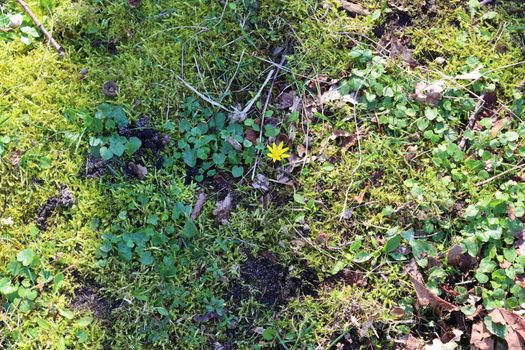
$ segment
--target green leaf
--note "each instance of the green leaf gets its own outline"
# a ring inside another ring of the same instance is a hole
[[[18,287],[12,285],[11,280],[8,278],[4,278],[0,279],[0,293],[6,295],[14,293],[18,290]]]
[[[78,327],[87,327],[93,321],[93,317],[89,316],[86,316],[76,321],[75,325]]]
[[[128,140],[125,147],[125,151],[128,156],[130,156],[132,155],[139,150],[142,145],[142,141],[138,138],[136,137],[132,137],[128,139]]]
[[[103,160],[110,160],[112,157],[113,159],[113,152],[108,148],[104,146],[102,147],[101,147],[99,151],[101,156]]]
[[[233,166],[231,172],[232,170],[232,175],[237,178],[242,176],[244,172],[244,168],[241,166]]]
[[[20,251],[17,255],[17,260],[23,264],[23,266],[30,266],[33,261],[35,257],[35,253],[30,249],[26,249],[22,251]]]
[[[198,231],[198,230],[194,222],[190,218],[186,218],[186,219],[182,232],[183,237],[188,239],[193,237],[197,235]]]
[[[305,199],[301,194],[296,192],[293,197],[295,202],[301,204],[305,204]]]
[[[40,5],[42,9],[50,11],[53,7],[53,1],[51,0],[40,0]]]
[[[25,34],[29,36],[27,37],[37,38],[40,36],[38,32],[34,27],[25,26],[20,28],[20,31]]]
[[[69,320],[71,320],[75,318],[74,312],[65,308],[59,307],[58,310],[59,314],[65,318]]]
[[[388,253],[392,252],[398,248],[400,244],[401,240],[401,236],[398,234],[396,234],[396,235],[390,238],[387,242],[384,249],[385,249],[385,252]]]
[[[139,253],[139,261],[143,264],[147,266],[152,265],[154,261],[154,258],[151,252],[147,251],[145,252]]]
[[[269,328],[268,328],[263,331],[262,336],[264,340],[269,341],[273,340],[277,335],[277,331],[273,329]]]
[[[117,156],[122,156],[125,150],[125,147],[123,141],[120,136],[114,135],[110,138],[110,144],[109,148],[112,153]]]
[[[494,322],[490,316],[486,316],[484,319],[484,323],[488,330],[493,334],[503,339],[505,338],[508,332],[506,325]]]
[[[192,167],[192,168],[195,167],[197,160],[196,153],[194,150],[190,149],[183,151],[183,159],[187,166]]]

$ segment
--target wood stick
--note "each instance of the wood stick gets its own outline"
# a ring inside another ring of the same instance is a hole
[[[52,36],[46,29],[27,5],[24,0],[15,0],[24,10],[34,23],[44,35],[48,42],[58,53],[61,58],[65,58],[65,53],[64,49],[60,46]]]
[[[508,174],[525,167],[525,163],[520,163],[522,164],[517,165],[514,167],[492,177],[480,182],[475,184],[476,187],[479,187],[491,182],[492,181],[503,176]]]

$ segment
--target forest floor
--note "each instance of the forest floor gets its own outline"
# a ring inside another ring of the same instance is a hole
[[[0,346],[9,349],[464,349],[525,349],[525,228],[525,132],[523,96],[525,85],[525,5],[519,1],[433,0],[346,1],[340,0],[28,0],[28,4],[66,53],[62,59],[15,0],[0,1]],[[267,146],[283,144],[289,157],[272,161]]]

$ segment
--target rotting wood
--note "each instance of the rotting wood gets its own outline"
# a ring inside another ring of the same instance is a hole
[[[65,58],[66,54],[65,55],[65,50],[61,47],[34,14],[26,3],[22,0],[15,0],[24,10],[38,28],[43,34],[47,40],[50,45],[56,50],[61,58]]]

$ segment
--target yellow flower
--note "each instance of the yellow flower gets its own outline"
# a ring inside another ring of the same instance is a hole
[[[272,146],[267,145],[269,152],[267,155],[273,160],[273,162],[284,160],[284,159],[289,157],[290,155],[285,153],[290,149],[288,147],[284,148],[283,147],[283,142],[281,142],[277,147],[275,143],[275,141]]]

